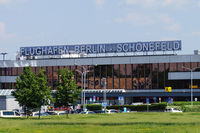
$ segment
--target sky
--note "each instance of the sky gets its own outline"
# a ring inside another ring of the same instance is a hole
[[[27,46],[44,46],[51,45],[86,44],[113,43],[147,41],[153,41],[182,40],[182,51],[178,52],[178,54],[193,54],[193,50],[200,49],[200,0],[0,0],[0,52],[8,52],[6,59],[15,59],[15,56],[20,47]]]

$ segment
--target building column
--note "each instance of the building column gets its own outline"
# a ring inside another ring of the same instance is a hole
[[[133,89],[133,64],[131,64],[131,89]]]
[[[112,89],[114,89],[114,65],[112,65]]]
[[[127,66],[125,63],[125,69],[124,67],[125,75],[125,89],[127,89],[127,68],[126,70]]]
[[[118,89],[120,89],[120,63],[118,66]]]

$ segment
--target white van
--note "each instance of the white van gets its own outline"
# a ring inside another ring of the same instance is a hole
[[[105,110],[107,111],[105,112],[109,114],[118,113],[118,111],[114,109],[109,109],[111,110]]]
[[[167,112],[178,113],[182,113],[182,111],[176,108],[169,108],[164,111]]]
[[[21,115],[16,111],[2,110],[0,110],[0,117],[21,117]]]

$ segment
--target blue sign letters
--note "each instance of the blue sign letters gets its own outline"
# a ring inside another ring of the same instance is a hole
[[[75,53],[76,54],[84,53],[87,54],[92,54],[111,53],[120,53],[125,52],[123,53],[134,52],[145,52],[164,51],[176,51],[181,50],[181,41],[179,40],[177,41],[161,41],[143,42],[139,42],[123,43],[103,44],[98,44],[78,45],[70,45],[52,46],[48,46],[28,47],[21,47],[20,50],[20,56],[33,56],[52,55],[58,55]]]

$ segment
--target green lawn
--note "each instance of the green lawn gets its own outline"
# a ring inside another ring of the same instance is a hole
[[[192,133],[200,133],[200,113],[167,113],[161,112],[163,113],[130,113],[108,114],[103,114],[79,115],[81,114],[70,115],[68,120],[65,116],[53,116],[43,117],[39,120],[34,118],[25,119],[27,118],[11,119],[0,118],[0,132],[11,133],[29,133],[27,132],[36,133],[63,133],[61,132],[68,133],[134,133]]]

